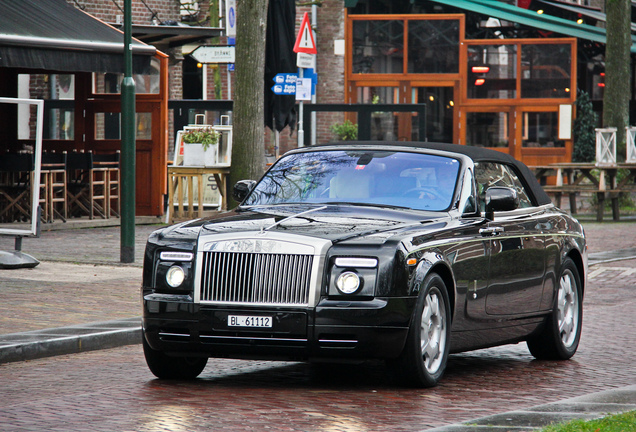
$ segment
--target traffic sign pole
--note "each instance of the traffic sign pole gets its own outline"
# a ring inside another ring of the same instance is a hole
[[[304,145],[304,136],[303,113],[303,101],[300,101],[299,106],[299,110],[298,135],[298,147],[303,147]],[[303,78],[303,68],[299,68],[299,78]]]

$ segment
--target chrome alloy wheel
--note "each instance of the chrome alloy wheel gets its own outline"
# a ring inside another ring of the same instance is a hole
[[[557,321],[559,333],[564,346],[568,348],[574,344],[576,340],[578,332],[578,327],[580,322],[579,311],[579,299],[575,285],[574,277],[570,271],[565,271],[561,277],[558,291],[557,306]]]
[[[443,298],[438,290],[430,290],[426,297],[422,313],[420,331],[420,345],[425,367],[428,373],[435,374],[439,369],[443,361],[446,343],[446,331],[447,319],[445,315],[446,311]]]

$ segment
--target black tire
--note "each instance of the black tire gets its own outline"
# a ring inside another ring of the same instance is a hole
[[[160,379],[178,379],[187,380],[196,378],[204,369],[208,361],[208,357],[175,357],[169,356],[162,352],[152,349],[147,342],[145,336],[142,336],[143,342],[143,350],[147,365],[153,374]]]
[[[448,359],[450,344],[451,318],[449,298],[445,284],[441,277],[436,274],[429,274],[424,281],[416,305],[411,322],[405,346],[403,351],[395,363],[395,372],[404,383],[410,386],[426,388],[436,386],[444,374]]]
[[[563,263],[558,282],[553,309],[541,331],[527,340],[527,344],[530,352],[535,358],[543,360],[566,360],[572,357],[577,350],[581,334],[583,314],[582,303],[583,298],[581,284],[578,270],[571,258],[566,258]]]

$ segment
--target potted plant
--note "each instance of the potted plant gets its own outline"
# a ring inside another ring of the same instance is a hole
[[[217,162],[217,146],[219,139],[219,133],[215,131],[211,126],[204,127],[188,128],[182,133],[182,137],[184,145],[184,166],[214,166]]]

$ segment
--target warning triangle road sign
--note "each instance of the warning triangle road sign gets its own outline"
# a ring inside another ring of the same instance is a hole
[[[296,53],[317,54],[316,44],[315,43],[312,30],[309,21],[309,15],[305,11],[302,22],[300,26],[300,30],[295,43],[293,50]]]

